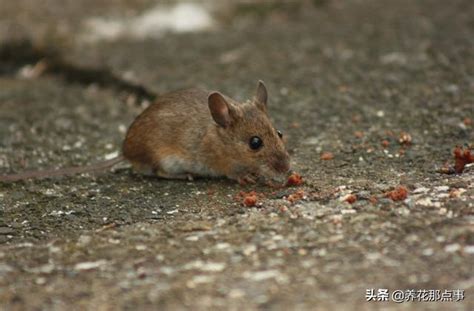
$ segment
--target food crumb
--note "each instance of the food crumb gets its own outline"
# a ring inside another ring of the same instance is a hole
[[[351,194],[350,194],[346,196],[344,200],[345,201],[349,203],[350,204],[352,204],[356,202],[357,201],[357,197],[355,195]]]
[[[288,177],[287,184],[285,185],[290,186],[298,186],[302,184],[303,182],[302,176],[297,173],[293,173]]]
[[[463,173],[464,169],[467,164],[474,163],[474,156],[471,152],[471,150],[469,147],[465,149],[461,147],[457,146],[454,150],[453,153],[455,161],[454,167],[450,166],[448,162],[447,161],[439,171],[440,173],[447,174],[455,174],[455,173],[459,174]]]
[[[390,144],[391,143],[387,140],[383,140],[382,143],[381,143],[384,148],[387,148]]]
[[[401,132],[400,136],[399,137],[399,143],[402,145],[410,145],[412,141],[412,138],[410,134],[406,132]]]
[[[468,148],[464,149],[460,147],[456,147],[454,151],[455,160],[455,164],[454,169],[457,174],[461,174],[464,170],[465,164],[469,164],[474,162],[474,157],[471,153],[471,150]]]
[[[330,152],[323,152],[321,155],[320,159],[323,160],[332,160],[334,158],[334,154]]]
[[[449,192],[449,198],[459,198],[466,190],[462,188],[458,189],[455,188],[453,189]]]
[[[245,196],[243,203],[246,207],[252,207],[256,205],[257,201],[257,196],[254,194],[250,195]]]
[[[287,199],[290,203],[294,203],[304,198],[305,196],[305,192],[303,190],[299,190],[294,193],[289,195]]]
[[[394,201],[401,201],[405,200],[408,196],[408,194],[409,192],[407,188],[403,186],[399,186],[393,190],[386,193],[385,196],[389,198]]]
[[[257,205],[259,197],[261,196],[256,191],[252,191],[248,192],[241,191],[235,196],[235,200],[241,202],[244,206],[248,207],[252,207]]]

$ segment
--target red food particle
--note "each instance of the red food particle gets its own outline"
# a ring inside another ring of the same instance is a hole
[[[403,145],[410,145],[412,141],[412,138],[410,134],[406,132],[402,132],[399,137],[399,143]]]
[[[402,186],[398,186],[397,188],[391,191],[387,192],[385,196],[393,200],[394,201],[400,201],[405,200],[408,196],[409,191],[408,190],[406,187]]]
[[[243,191],[241,191],[235,195],[234,199],[237,201],[239,201],[243,199],[247,196],[253,195],[257,195],[258,194],[254,191],[247,192]]]
[[[453,188],[455,189],[451,189],[449,193],[449,197],[452,198],[458,198],[461,194],[462,193],[459,189]]]
[[[471,150],[468,148],[464,149],[460,147],[456,147],[454,151],[455,163],[454,169],[457,174],[461,174],[464,170],[465,165],[474,162],[474,157],[471,153]]]
[[[290,203],[294,203],[300,200],[305,196],[305,192],[303,190],[299,190],[294,193],[289,195],[287,199]]]
[[[352,204],[356,202],[357,201],[357,197],[355,195],[352,194],[348,195],[345,199],[345,201],[349,203],[350,204]]]
[[[446,161],[443,166],[439,171],[440,173],[447,174],[454,174],[455,172],[453,167],[449,165],[449,161]]]
[[[463,121],[464,125],[469,126],[473,124],[473,122],[471,118],[466,117]]]
[[[303,182],[303,180],[301,176],[297,173],[292,173],[289,177],[287,181],[287,186],[298,186],[302,184]]]
[[[334,158],[334,154],[330,152],[323,152],[321,155],[320,159],[323,160],[332,160]]]
[[[257,196],[253,194],[252,195],[248,195],[244,197],[243,204],[247,207],[252,207],[256,205],[257,201]]]
[[[246,192],[242,191],[241,191],[234,196],[235,201],[241,202],[244,206],[249,207],[256,206],[258,202],[259,198],[265,197],[264,196],[264,195],[255,191]]]
[[[383,140],[382,143],[381,143],[384,148],[387,148],[390,144],[391,143],[387,140]]]

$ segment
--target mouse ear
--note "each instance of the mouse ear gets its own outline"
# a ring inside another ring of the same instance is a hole
[[[208,97],[208,105],[212,116],[215,122],[219,125],[224,128],[228,127],[231,123],[230,108],[229,104],[221,93],[217,92],[211,92]]]
[[[268,95],[266,87],[263,81],[259,80],[258,83],[257,89],[256,91],[255,102],[258,108],[260,108],[262,111],[266,112],[267,105],[267,101]]]

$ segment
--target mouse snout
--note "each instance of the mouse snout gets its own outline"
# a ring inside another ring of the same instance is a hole
[[[286,173],[290,170],[290,166],[289,155],[286,153],[282,153],[273,159],[272,164],[272,166],[275,170],[276,171],[280,173]]]

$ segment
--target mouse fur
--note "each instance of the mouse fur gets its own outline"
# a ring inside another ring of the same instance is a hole
[[[282,139],[269,119],[267,105],[267,91],[263,82],[259,81],[256,93],[253,99],[240,103],[218,92],[210,92],[195,88],[178,91],[159,96],[154,103],[142,112],[130,126],[123,144],[123,155],[133,166],[139,172],[156,175],[163,178],[178,179],[191,179],[195,177],[217,177],[224,176],[242,183],[253,183],[262,178],[266,180],[274,180],[286,175],[290,169],[289,156]],[[249,141],[257,135],[263,143],[259,150],[253,150],[249,145]]]

